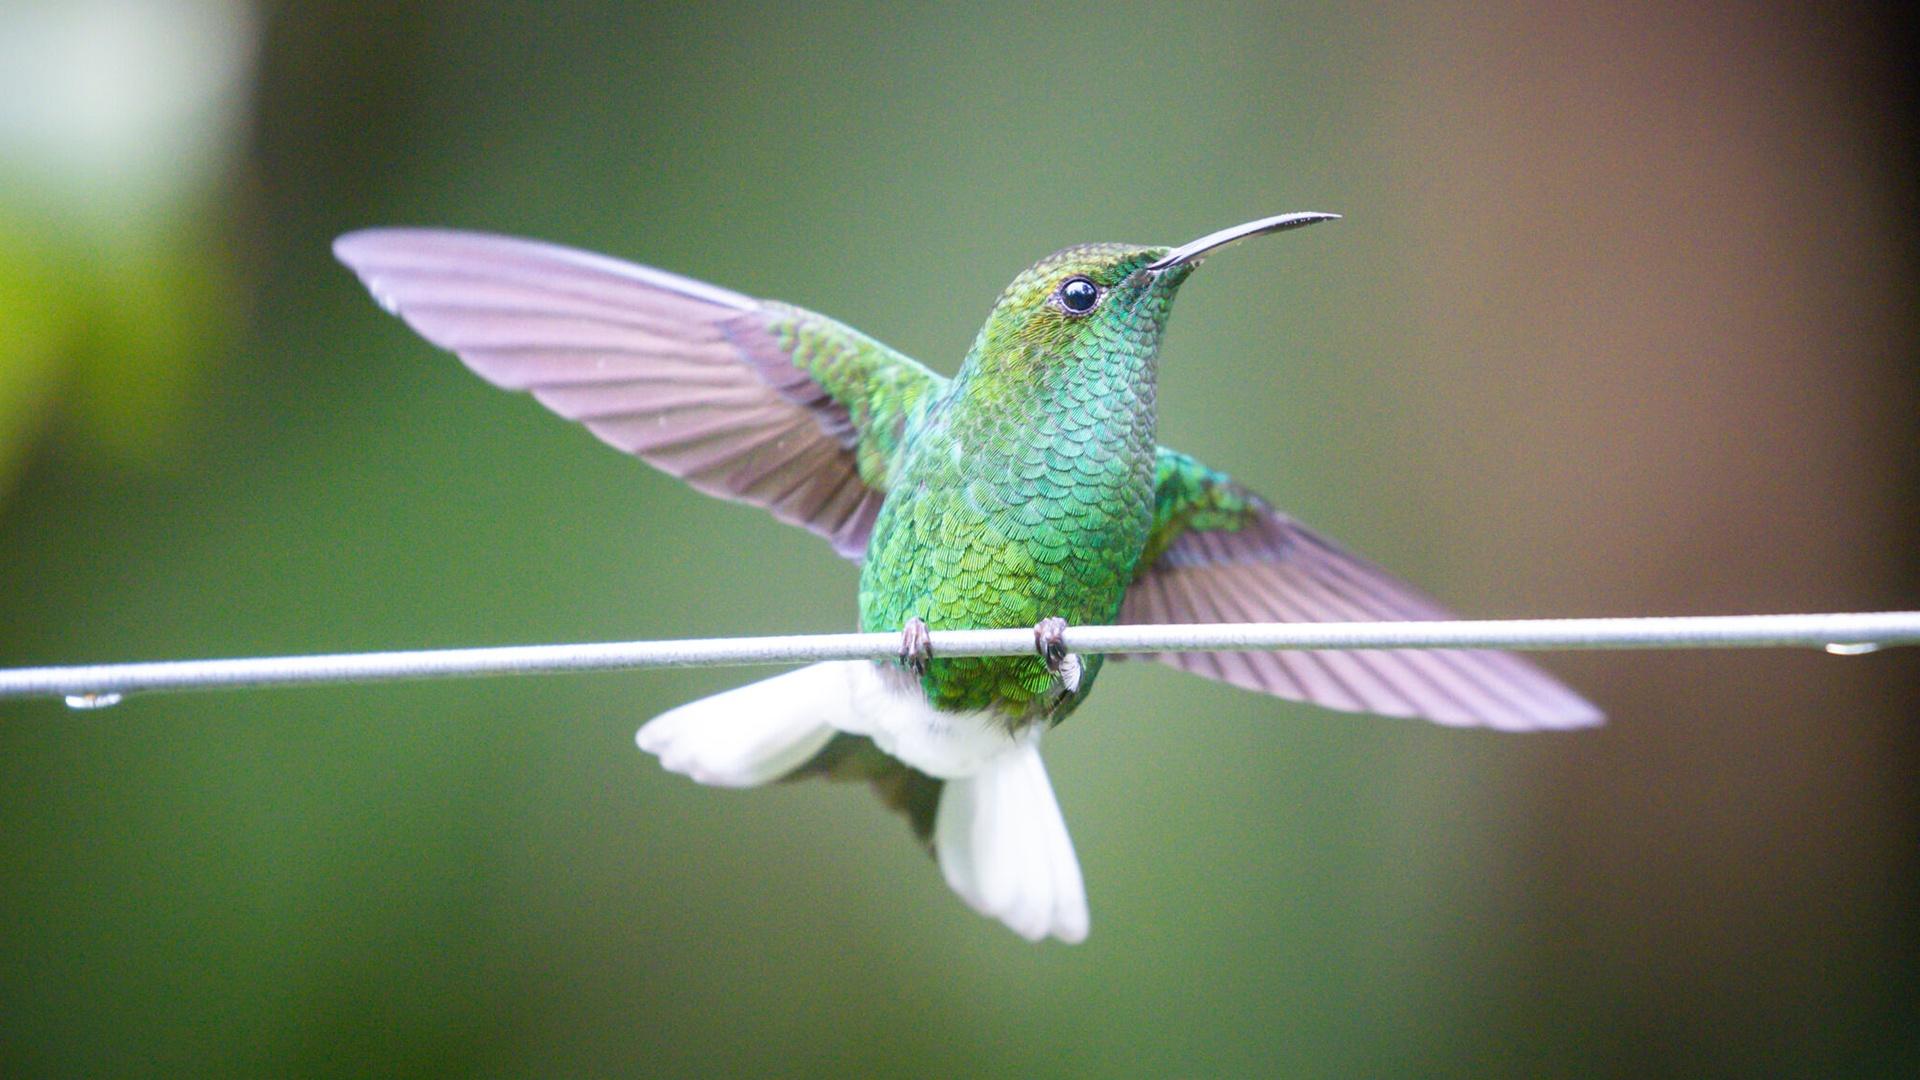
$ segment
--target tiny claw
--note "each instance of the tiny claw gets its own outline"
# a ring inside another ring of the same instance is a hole
[[[899,658],[901,663],[916,676],[925,676],[932,653],[931,640],[927,625],[920,617],[909,617],[903,627]]]
[[[1063,635],[1068,625],[1063,618],[1055,616],[1044,618],[1034,626],[1034,634],[1036,651],[1046,663],[1049,670],[1057,673],[1058,666],[1067,654]]]
[[[1056,677],[1068,694],[1077,693],[1082,667],[1079,656],[1068,652],[1064,640],[1064,633],[1068,625],[1064,618],[1055,616],[1042,619],[1034,628],[1036,650],[1050,673]]]

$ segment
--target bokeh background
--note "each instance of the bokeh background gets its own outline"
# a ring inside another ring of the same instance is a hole
[[[695,494],[473,377],[378,310],[327,250],[337,232],[382,222],[470,226],[576,243],[832,313],[949,372],[1004,281],[1054,247],[1097,238],[1170,242],[1283,209],[1339,210],[1345,222],[1234,249],[1185,289],[1164,356],[1162,434],[1479,617],[1875,610],[1920,606],[1912,16],[1784,5],[1046,6],[212,3],[183,0],[16,0],[0,10],[0,665],[844,629],[852,622],[854,571],[811,536]],[[1131,664],[1049,741],[1049,763],[1091,887],[1095,932],[1083,947],[1032,947],[968,911],[865,791],[817,784],[717,793],[664,773],[630,743],[643,718],[763,672],[721,670],[150,696],[93,714],[42,701],[0,703],[0,1075],[1909,1075],[1920,1066],[1916,665],[1898,652],[1846,659],[1809,652],[1586,653],[1549,661],[1611,714],[1600,732],[1521,737],[1330,714]]]

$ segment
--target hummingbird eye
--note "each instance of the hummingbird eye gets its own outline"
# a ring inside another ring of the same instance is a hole
[[[1061,308],[1070,315],[1085,314],[1094,308],[1100,299],[1101,291],[1097,285],[1086,277],[1076,276],[1068,279],[1059,286],[1055,295]]]

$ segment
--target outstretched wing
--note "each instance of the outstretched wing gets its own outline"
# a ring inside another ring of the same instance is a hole
[[[1118,621],[1131,624],[1441,620],[1453,617],[1432,598],[1297,523],[1228,477],[1163,446],[1158,452],[1156,521],[1140,571],[1130,586]],[[1241,687],[1342,710],[1424,718],[1446,724],[1517,729],[1587,727],[1603,719],[1596,708],[1533,665],[1509,653],[1478,650],[1375,650],[1176,653],[1155,654],[1161,662]]]
[[[555,245],[491,235],[446,230],[376,229],[340,236],[333,248],[383,306],[495,385],[528,392],[559,415],[583,423],[593,434],[710,494],[753,504],[826,537],[843,556],[861,559],[915,407],[936,397],[947,381],[924,366],[840,323],[789,305],[758,300],[673,274]]]

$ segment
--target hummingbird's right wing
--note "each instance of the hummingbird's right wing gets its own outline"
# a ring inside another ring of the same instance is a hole
[[[383,306],[496,386],[528,392],[550,409],[706,493],[755,505],[825,537],[848,559],[862,558],[911,414],[945,388],[946,379],[877,341],[823,316],[603,256],[534,241],[452,230],[376,229],[341,236],[334,254],[360,277]]]
[[[1239,484],[1190,457],[1161,447],[1158,451],[1155,525],[1139,570],[1126,595],[1118,621],[1123,624],[1444,620],[1454,617],[1430,596],[1291,519]],[[1158,661],[1244,688],[1342,710],[1427,718],[1441,723],[1519,729],[1586,727],[1603,719],[1596,708],[1534,665],[1510,653],[1482,650],[1384,650],[1276,652],[1167,652],[1152,655]]]

